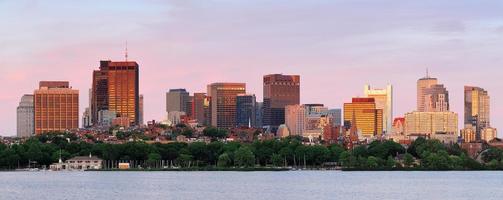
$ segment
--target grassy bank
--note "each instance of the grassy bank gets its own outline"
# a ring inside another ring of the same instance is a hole
[[[291,170],[288,168],[267,168],[263,167],[247,168],[231,168],[211,167],[193,167],[189,168],[148,168],[140,169],[136,168],[126,169],[111,169],[89,170],[86,171],[240,171],[244,172],[261,171],[287,171]]]

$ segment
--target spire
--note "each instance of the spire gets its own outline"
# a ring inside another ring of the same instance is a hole
[[[125,60],[127,63],[128,59],[128,52],[127,41],[126,39],[125,53]]]

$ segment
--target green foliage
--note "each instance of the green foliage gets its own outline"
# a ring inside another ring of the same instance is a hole
[[[227,153],[225,153],[221,154],[218,158],[218,167],[227,167],[231,166],[232,161],[231,160],[231,159]]]
[[[234,162],[235,166],[242,167],[253,167],[255,163],[255,157],[252,151],[247,147],[240,147],[235,153],[234,157]]]
[[[215,141],[215,140],[227,137],[227,133],[228,134],[226,129],[221,129],[213,127],[208,127],[203,130],[203,135],[212,138],[213,141]]]
[[[283,158],[280,154],[273,154],[271,157],[272,164],[277,167],[283,166],[284,165]]]
[[[404,156],[403,165],[404,163],[405,167],[412,167],[414,164],[414,158],[411,154],[407,153]]]

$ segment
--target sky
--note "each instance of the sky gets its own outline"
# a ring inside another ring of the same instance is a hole
[[[22,95],[33,93],[41,80],[68,80],[73,88],[80,90],[80,114],[88,105],[88,92],[92,82],[92,70],[98,69],[100,60],[123,60],[127,40],[129,59],[137,61],[140,66],[140,92],[145,98],[145,121],[165,119],[165,92],[172,88],[185,88],[190,92],[205,92],[208,82],[246,82],[248,93],[256,93],[257,99],[262,100],[262,76],[270,73],[297,74],[301,75],[301,103],[322,103],[331,108],[339,108],[355,96],[363,96],[363,86],[367,83],[376,88],[382,88],[389,83],[394,86],[394,116],[402,116],[416,108],[416,80],[426,75],[426,69],[449,89],[451,111],[458,112],[462,127],[463,109],[463,87],[467,84],[487,89],[491,97],[491,125],[503,131],[503,81],[501,77],[503,70],[503,1],[485,0],[425,0],[419,1],[397,0],[311,0],[307,1],[285,0],[255,0],[251,1],[229,0],[167,0],[84,0],[80,1],[54,0],[0,0],[0,84],[0,135],[11,136],[16,134],[16,108]]]

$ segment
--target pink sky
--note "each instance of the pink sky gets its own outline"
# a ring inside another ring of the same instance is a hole
[[[492,102],[492,126],[502,128],[503,106],[499,103],[503,97],[502,65],[503,4],[495,1],[442,1],[434,0],[416,1],[368,0],[346,1],[293,1],[289,0],[267,1],[192,1],[188,0],[170,1],[38,1],[0,1],[0,80],[5,86],[1,88],[0,105],[0,135],[16,135],[16,107],[22,95],[33,91],[41,80],[68,80],[73,87],[80,90],[80,113],[88,106],[88,90],[91,86],[92,70],[97,68],[102,59],[124,60],[124,47],[127,39],[130,59],[140,63],[140,91],[145,97],[145,120],[165,118],[165,92],[171,88],[185,88],[192,92],[205,92],[206,84],[213,82],[247,82],[247,92],[256,94],[258,99],[262,99],[262,75],[272,73],[301,74],[301,103],[323,103],[332,108],[339,108],[353,96],[363,95],[363,84],[368,83],[375,87],[383,87],[388,83],[393,84],[395,91],[395,117],[415,109],[416,80],[424,75],[426,67],[450,92],[451,110],[458,113],[461,126],[463,115],[463,85],[473,85],[488,89]]]

